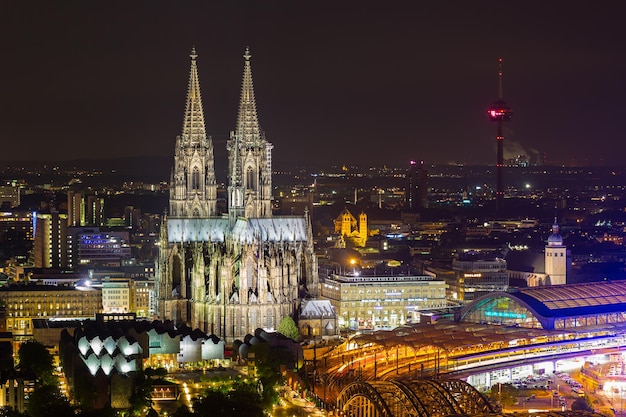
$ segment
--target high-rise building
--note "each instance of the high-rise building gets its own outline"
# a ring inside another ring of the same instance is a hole
[[[206,136],[195,50],[191,52],[191,68],[182,133],[176,140],[174,163],[170,188],[170,215],[164,218],[161,230],[156,278],[157,310],[159,318],[187,324],[231,341],[243,337],[258,328],[275,330],[286,315],[294,317],[302,297],[316,295],[318,290],[317,265],[314,253],[310,220],[308,216],[273,217],[271,199],[271,146],[259,125],[254,94],[249,49],[245,51],[241,97],[236,128],[227,144],[228,160],[227,213],[218,214],[212,138]]]
[[[68,226],[74,227],[83,226],[102,226],[105,224],[104,209],[104,198],[96,195],[90,195],[86,196],[81,192],[77,192],[70,190],[67,195],[68,201]]]
[[[67,205],[68,215],[68,226],[73,226],[73,227],[85,225],[85,210],[83,197],[82,193],[69,190],[67,195],[68,201]]]
[[[85,225],[90,226],[104,226],[105,222],[104,211],[104,198],[96,195],[91,195],[86,197],[85,212]]]
[[[33,257],[35,267],[50,268],[68,268],[67,224],[67,215],[53,211],[50,213],[36,213],[34,240]]]
[[[407,175],[406,207],[409,211],[417,211],[420,209],[428,207],[428,172],[424,167],[424,161],[415,162],[417,161],[411,161],[409,171]]]

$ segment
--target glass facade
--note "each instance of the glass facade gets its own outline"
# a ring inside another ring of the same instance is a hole
[[[543,328],[542,324],[537,319],[533,312],[509,296],[495,296],[480,300],[471,305],[463,317],[461,321],[484,324],[488,324],[534,328]]]

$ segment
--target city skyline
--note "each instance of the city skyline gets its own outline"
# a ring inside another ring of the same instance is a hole
[[[497,58],[504,58],[504,98],[515,111],[515,118],[505,129],[505,157],[521,154],[559,164],[622,165],[624,128],[619,119],[624,108],[626,57],[620,46],[622,31],[617,8],[585,8],[584,4],[528,2],[517,4],[451,2],[441,6],[401,2],[384,9],[378,2],[349,2],[339,4],[319,3],[312,7],[284,2],[222,4],[108,3],[102,6],[70,2],[57,5],[42,2],[9,4],[0,20],[5,63],[0,69],[3,81],[2,160],[63,160],[80,158],[171,155],[180,130],[187,85],[188,57],[193,45],[198,53],[198,69],[208,133],[213,137],[216,153],[225,153],[225,140],[235,127],[241,77],[239,65],[246,45],[251,49],[260,122],[274,148],[276,162],[311,163],[322,161],[402,165],[412,159],[424,159],[428,164],[454,162],[495,164],[496,153],[495,129],[485,112],[497,96]]]

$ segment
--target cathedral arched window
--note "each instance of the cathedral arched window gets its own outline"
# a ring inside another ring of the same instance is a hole
[[[251,190],[255,188],[254,183],[254,171],[252,167],[248,167],[246,174],[246,189],[247,189]]]
[[[191,185],[192,185],[192,189],[196,190],[200,189],[200,175],[198,167],[194,167],[192,174]]]
[[[194,208],[192,215],[194,217],[200,217],[200,213],[198,209],[199,208]]]

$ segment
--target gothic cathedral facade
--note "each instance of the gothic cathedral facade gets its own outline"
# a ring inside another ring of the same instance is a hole
[[[227,142],[228,160],[227,213],[217,213],[217,184],[215,175],[212,137],[207,136],[201,98],[195,49],[191,54],[191,66],[182,134],[176,138],[173,168],[170,181],[170,206],[161,226],[156,277],[158,318],[188,325],[231,342],[253,332],[258,328],[274,331],[285,316],[297,317],[301,298],[318,296],[317,264],[314,252],[309,215],[276,217],[272,215],[272,171],[271,158],[272,144],[267,141],[259,124],[253,85],[249,50],[246,49],[240,102],[236,128]]]

